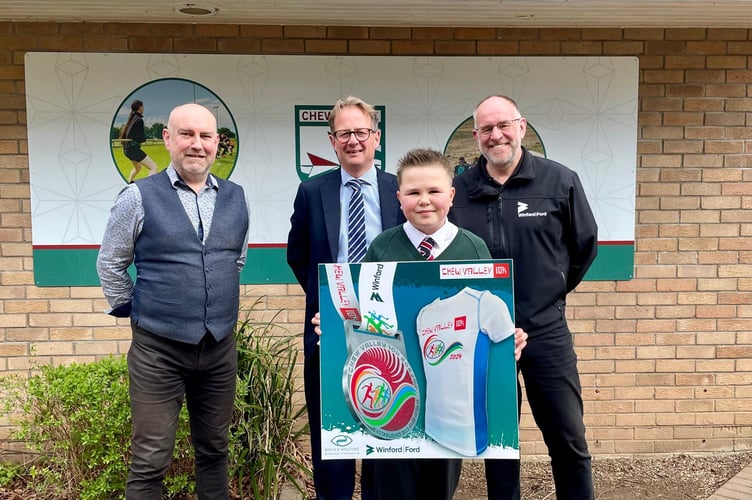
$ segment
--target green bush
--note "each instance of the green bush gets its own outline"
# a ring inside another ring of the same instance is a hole
[[[126,360],[123,356],[107,358],[93,363],[42,367],[31,377],[6,377],[0,380],[5,412],[14,426],[10,439],[23,442],[33,453],[33,458],[20,465],[6,464],[0,468],[0,481],[7,483],[22,477],[43,498],[123,499],[130,457],[130,411]],[[282,482],[289,481],[302,491],[300,481],[310,469],[298,447],[295,421],[303,410],[295,408],[293,401],[296,348],[290,339],[272,337],[273,324],[256,325],[249,321],[250,314],[238,327],[236,334],[239,356],[238,387],[230,439],[230,472],[241,498],[276,498]],[[165,480],[166,497],[171,498],[193,493],[195,486],[193,474],[194,463],[186,406],[182,409],[172,464]]]
[[[127,469],[129,414],[127,386],[127,369],[123,360],[118,358],[109,358],[96,363],[65,366],[42,366],[39,374],[24,381],[14,380],[13,398],[6,401],[16,403],[14,410],[19,407],[23,416],[17,423],[18,427],[12,434],[13,438],[24,441],[31,449],[39,452],[39,458],[30,464],[29,471],[38,490],[47,491],[67,497],[94,498],[110,498],[114,492],[124,489],[124,473]]]
[[[15,481],[21,477],[22,471],[22,466],[12,463],[0,463],[0,487],[6,487],[10,485]]]
[[[123,498],[130,454],[130,415],[127,366],[124,357],[110,357],[94,363],[63,366],[41,366],[39,373],[27,379],[8,377],[1,382],[6,394],[6,412],[20,416],[12,421],[16,426],[10,435],[14,439],[24,442],[30,450],[37,452],[37,456],[26,464],[26,473],[37,491],[68,498],[93,499]],[[184,409],[176,447],[176,457],[181,457],[186,449],[190,450],[187,414]],[[168,484],[182,481],[172,477]],[[174,469],[180,467],[180,460],[176,460]]]

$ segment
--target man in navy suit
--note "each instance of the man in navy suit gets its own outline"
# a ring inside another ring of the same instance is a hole
[[[305,393],[311,437],[314,484],[318,500],[351,499],[354,491],[355,460],[321,460],[321,410],[318,336],[311,321],[319,307],[318,278],[318,263],[348,262],[348,210],[340,207],[348,207],[352,189],[345,184],[352,179],[360,180],[365,206],[366,245],[382,231],[405,221],[396,196],[398,188],[396,176],[378,170],[374,164],[375,153],[380,141],[377,113],[373,106],[356,97],[351,96],[336,102],[329,118],[329,138],[341,167],[300,184],[296,195],[288,240],[287,260],[297,279],[306,292],[306,305],[304,329],[304,373]]]

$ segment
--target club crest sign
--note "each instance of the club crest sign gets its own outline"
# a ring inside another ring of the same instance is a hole
[[[328,137],[329,126],[328,122],[332,107],[331,105],[295,105],[295,134],[296,156],[296,168],[299,179],[303,181],[320,175],[338,167],[339,163]],[[381,170],[385,170],[386,144],[385,106],[375,106],[379,117],[378,126],[381,132],[381,141],[376,150],[374,160],[376,167]]]

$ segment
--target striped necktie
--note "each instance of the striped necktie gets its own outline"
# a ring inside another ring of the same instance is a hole
[[[348,262],[361,262],[366,253],[366,241],[365,218],[364,201],[361,186],[367,182],[359,179],[350,179],[345,185],[353,189],[349,203],[348,228]]]
[[[432,249],[435,243],[435,241],[430,237],[425,237],[420,243],[418,247],[418,251],[422,257],[423,257],[427,260],[433,260],[433,256],[431,255]]]

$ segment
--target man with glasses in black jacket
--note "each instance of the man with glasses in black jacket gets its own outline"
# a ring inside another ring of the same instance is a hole
[[[530,335],[517,365],[524,378],[528,402],[549,451],[558,500],[594,499],[590,457],[585,436],[581,390],[576,355],[565,315],[566,295],[578,285],[597,254],[597,226],[579,178],[576,173],[561,164],[533,155],[522,146],[527,124],[514,101],[509,97],[497,95],[484,99],[475,109],[473,134],[481,154],[476,168],[469,169],[454,179],[456,192],[449,219],[457,225],[474,233],[484,240],[494,258],[512,258],[514,263],[515,322]],[[489,499],[520,499],[519,460],[485,460]]]

